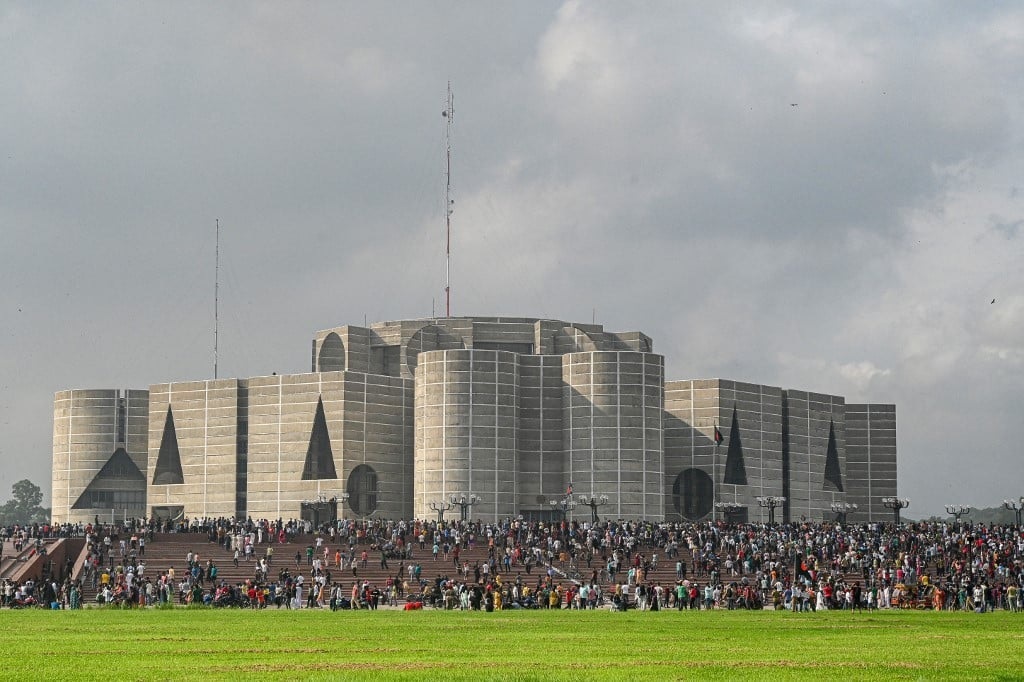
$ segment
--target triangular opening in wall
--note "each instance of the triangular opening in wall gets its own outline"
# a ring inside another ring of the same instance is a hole
[[[322,399],[320,396],[317,405],[302,476],[302,480],[337,479],[337,475],[334,460]]]
[[[153,485],[159,485],[180,484],[184,483],[180,455],[172,410],[169,405],[153,479]]]
[[[723,484],[747,485],[747,480],[736,407],[734,404],[725,468]]]
[[[95,508],[95,492],[108,492],[112,490],[121,490],[125,488],[125,483],[145,485],[145,476],[128,454],[124,448],[118,448],[89,484],[71,508],[76,509]]]
[[[844,492],[842,476],[834,429],[834,422],[830,421],[830,430],[827,448],[827,452],[824,476],[823,489],[828,490],[834,490],[838,492]]]

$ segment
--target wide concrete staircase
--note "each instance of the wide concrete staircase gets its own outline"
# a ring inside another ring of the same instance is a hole
[[[381,565],[381,554],[366,544],[356,544],[357,563],[354,572],[348,561],[350,552],[348,542],[327,542],[327,560],[323,562],[332,582],[341,583],[348,590],[355,581],[383,587],[389,578],[408,580],[410,592],[420,592],[420,585],[409,579],[408,565],[419,564],[421,580],[432,583],[439,577],[473,581],[473,566],[487,563],[487,546],[482,544],[460,550],[459,567],[467,561],[471,571],[464,577],[450,555],[446,560],[440,554],[435,561],[428,546],[423,550],[414,544],[411,559],[389,558],[387,569]],[[237,568],[233,561],[233,551],[213,542],[203,533],[167,533],[157,535],[145,546],[145,554],[139,558],[146,564],[144,578],[154,579],[174,567],[177,583],[185,574],[187,553],[198,554],[198,561],[204,566],[211,559],[218,568],[217,582],[243,583],[254,578],[257,562],[240,559]],[[286,543],[266,542],[255,546],[254,558],[264,557],[268,547],[274,547],[269,575],[274,581],[283,567],[293,576],[302,575],[308,580],[312,571],[306,560],[306,547],[315,545],[315,535],[300,535]],[[555,559],[552,565],[555,583],[566,587],[579,582],[589,583],[597,571],[598,583],[607,595],[614,587],[604,570],[605,561],[596,555],[589,566],[581,559],[576,566]],[[675,558],[668,559],[660,549],[657,567],[648,571],[644,580],[670,588],[676,584]],[[528,574],[523,564],[513,565],[509,573],[498,567],[504,581],[519,579],[531,587],[537,584],[538,576],[547,576],[547,565],[534,565]],[[680,556],[687,566],[686,576],[703,584],[708,577],[695,575],[692,555],[688,549],[680,547]],[[83,597],[86,603],[94,603],[96,592],[90,581],[84,581]],[[344,556],[344,567],[340,571],[335,565],[335,553],[339,548]],[[629,566],[622,566],[614,582],[625,582]],[[740,581],[742,576],[723,575],[724,582]],[[861,574],[845,575],[848,580],[862,580]],[[368,553],[365,565],[359,560],[364,550]],[[640,548],[649,557],[653,548]],[[316,555],[323,559],[323,545]],[[115,564],[121,559],[114,550]],[[76,578],[80,573],[80,566],[76,564]]]

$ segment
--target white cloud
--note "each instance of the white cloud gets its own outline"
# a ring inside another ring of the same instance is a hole
[[[892,373],[890,369],[883,369],[876,366],[871,361],[862,361],[854,363],[847,363],[839,365],[838,369],[841,376],[853,385],[863,392],[868,388],[874,378],[881,377],[888,377]]]

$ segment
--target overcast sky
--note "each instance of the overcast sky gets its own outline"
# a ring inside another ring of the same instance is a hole
[[[313,331],[343,324],[427,316],[444,308],[444,100],[448,80],[454,87],[452,314],[544,316],[647,332],[665,358],[668,379],[720,377],[844,395],[848,400],[897,403],[900,494],[911,498],[910,517],[938,513],[947,502],[987,506],[1024,491],[1024,13],[1019,3],[528,3],[6,3],[0,7],[0,500],[21,477],[37,482],[49,500],[53,393],[68,388],[147,388],[151,383],[213,377],[215,220],[220,219],[220,377],[308,371]]]

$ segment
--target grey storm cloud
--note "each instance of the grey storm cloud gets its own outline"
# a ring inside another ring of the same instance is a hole
[[[454,313],[553,316],[648,332],[666,358],[668,378],[722,376],[898,404],[901,492],[914,500],[910,516],[939,513],[947,501],[986,505],[1024,492],[1019,409],[1024,384],[1023,197],[1014,183],[1024,172],[1024,11],[1014,6],[713,3],[544,3],[269,3],[5,4],[0,16],[0,470],[10,482],[26,477],[49,486],[53,392],[66,388],[133,387],[213,375],[214,220],[220,219],[220,376],[306,371],[312,331],[346,323],[429,315],[444,308],[444,96],[448,80],[455,88],[452,276]]]

